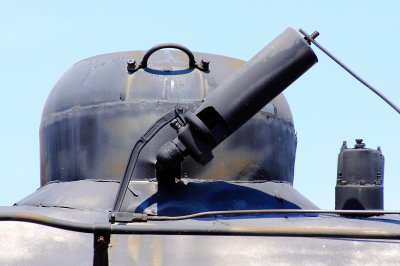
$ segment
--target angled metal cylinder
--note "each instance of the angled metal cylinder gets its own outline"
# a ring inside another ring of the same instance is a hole
[[[185,117],[188,124],[178,132],[178,137],[174,142],[184,154],[190,154],[192,158],[203,165],[209,162],[213,157],[211,151],[246,122],[318,61],[316,56],[310,46],[301,34],[292,28],[289,28],[270,43],[206,97],[201,106],[192,115],[189,111]]]
[[[228,135],[235,131],[263,107],[279,94],[317,62],[317,58],[310,46],[298,32],[292,28],[288,28],[252,58],[215,90],[207,96],[203,103],[195,113],[202,118],[202,114],[209,108],[213,108],[223,118],[227,128],[227,132],[223,132]],[[205,117],[203,122],[208,126],[213,127],[212,122],[208,121]]]

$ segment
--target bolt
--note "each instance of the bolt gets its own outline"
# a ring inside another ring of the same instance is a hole
[[[113,223],[117,220],[116,219],[115,213],[111,213],[110,216],[109,220],[110,220],[111,223]]]
[[[125,101],[126,97],[124,93],[120,93],[120,99],[121,101]]]
[[[347,149],[347,141],[343,141],[341,148],[341,150]]]
[[[106,240],[105,242],[105,237],[103,236],[99,236],[97,240],[98,243],[101,244],[105,244]]]
[[[354,146],[355,149],[360,149],[361,147],[361,149],[365,147],[365,143],[363,143],[363,139],[356,139],[355,142],[356,140],[356,144]]]
[[[127,65],[131,67],[135,67],[136,65],[136,61],[134,60],[128,60]]]
[[[317,38],[319,36],[319,32],[318,31],[314,31],[311,35],[308,35],[304,30],[300,29],[299,31],[304,35],[304,39],[308,42],[309,45],[311,45],[311,42]]]
[[[209,63],[211,62],[202,60],[201,62],[201,66],[203,71],[208,72],[209,70]]]
[[[311,39],[315,40],[320,34],[318,31],[314,31],[310,36]]]
[[[183,113],[184,108],[183,107],[182,105],[177,105],[176,109],[179,113]]]
[[[134,72],[136,69],[136,61],[134,60],[128,60],[127,64],[127,68],[128,72]]]
[[[381,172],[377,172],[376,175],[376,179],[375,184],[378,185],[382,185],[383,180],[382,182],[382,176]]]
[[[343,180],[342,176],[343,178],[342,172],[338,172],[337,175],[337,185],[341,184],[341,183]]]
[[[175,119],[171,121],[170,126],[177,131],[178,131],[182,126],[177,119]]]

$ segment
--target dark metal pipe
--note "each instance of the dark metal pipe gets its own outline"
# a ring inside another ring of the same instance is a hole
[[[301,34],[292,28],[288,28],[245,64],[228,79],[206,97],[203,104],[196,110],[195,114],[199,116],[206,108],[213,107],[224,120],[229,129],[226,133],[230,134],[242,125],[262,108],[272,100],[318,61],[316,56],[310,46]]]
[[[207,163],[213,158],[212,150],[241,126],[318,61],[309,44],[300,33],[291,28],[290,27],[269,44],[206,97],[202,105],[193,113],[189,112],[185,114],[186,125],[178,130],[178,137],[174,140],[161,147],[157,156],[157,181],[170,180],[165,183],[173,183],[174,179],[179,176],[176,171],[170,172],[174,168],[178,169],[185,156],[189,154],[194,160],[203,165]]]
[[[254,227],[232,226],[217,226],[213,227],[207,226],[182,226],[181,224],[176,227],[170,225],[154,227],[153,225],[149,226],[142,224],[111,224],[107,223],[95,224],[82,223],[63,220],[42,215],[24,212],[8,212],[0,214],[0,221],[16,221],[40,224],[66,230],[84,233],[95,233],[100,232],[114,234],[171,235],[208,235],[263,236],[298,237],[326,237],[356,239],[389,239],[400,240],[400,230],[379,230],[369,229],[349,228],[334,228],[330,227],[318,228],[286,227],[278,227],[260,226]],[[298,213],[304,212],[321,213],[341,213],[342,211],[297,210]],[[399,214],[399,212],[377,211],[372,213],[389,214]],[[278,213],[283,211],[295,213],[296,210],[265,210]]]

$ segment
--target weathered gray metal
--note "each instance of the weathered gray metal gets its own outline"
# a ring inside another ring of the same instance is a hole
[[[182,125],[182,129],[178,127],[178,137],[166,143],[160,150],[157,159],[163,158],[163,163],[168,164],[168,160],[176,160],[183,161],[184,156],[189,155],[199,163],[205,165],[213,158],[212,150],[250,119],[254,115],[317,62],[317,58],[307,42],[294,29],[287,29],[233,74],[206,97],[200,107],[193,113],[189,111],[185,114],[186,125]]]
[[[99,234],[92,232],[100,232],[108,227],[100,225],[109,225],[107,214],[103,212],[60,208],[41,208],[26,206],[0,208],[0,229],[5,240],[0,242],[0,247],[3,251],[0,256],[0,262],[4,265],[75,265],[93,265],[93,248],[102,245],[107,246],[107,262],[111,265],[153,265],[241,265],[251,263],[255,265],[275,264],[302,265],[318,264],[329,265],[394,265],[398,264],[398,256],[400,249],[399,215],[386,215],[375,218],[361,218],[353,219],[331,215],[304,215],[300,214],[235,216],[216,216],[208,218],[168,222],[149,221],[145,223],[133,223],[126,225],[114,225],[108,242],[102,242]],[[39,223],[11,221],[4,221],[2,214],[13,214],[9,212],[20,213],[26,217],[45,216],[50,223]],[[87,233],[49,225],[55,219],[75,225],[86,225],[86,228],[93,228]]]
[[[187,54],[173,50],[161,50],[150,56],[147,69],[141,69],[130,75],[126,69],[127,61],[134,59],[139,63],[146,52],[138,51],[118,53],[94,57],[76,63],[57,83],[50,94],[44,107],[40,132],[41,152],[41,185],[53,181],[69,181],[87,179],[106,179],[121,180],[132,149],[135,143],[156,120],[179,104],[184,105],[187,110],[195,111],[204,98],[245,62],[236,59],[208,54],[194,53],[196,58],[210,61],[210,71],[205,73],[197,69],[188,69]],[[216,159],[205,167],[201,167],[191,160],[186,160],[182,166],[182,177],[211,179],[216,180],[278,180],[293,183],[295,153],[297,141],[290,109],[283,95],[279,95],[247,123],[214,151]],[[167,127],[144,148],[139,159],[135,179],[155,179],[155,164],[157,151],[161,145],[175,136],[175,131],[171,128]]]
[[[283,95],[279,95],[257,113],[264,100],[254,101],[246,96],[227,96],[230,88],[235,88],[236,93],[247,93],[240,89],[248,84],[257,88],[257,80],[263,73],[239,60],[210,54],[192,53],[186,48],[178,47],[182,51],[160,50],[169,44],[149,50],[143,64],[139,63],[147,53],[140,51],[117,53],[93,57],[77,63],[61,79],[50,94],[43,112],[41,128],[41,187],[35,192],[10,207],[0,207],[0,231],[3,239],[0,243],[0,264],[7,265],[246,265],[286,264],[301,265],[319,264],[332,265],[363,264],[367,265],[398,264],[400,248],[400,212],[350,210],[322,211],[293,188],[293,178],[296,138],[290,109]],[[232,135],[213,150],[215,157],[207,166],[201,166],[189,158],[183,162],[181,180],[171,189],[160,189],[155,177],[156,154],[164,143],[176,137],[176,130],[167,126],[157,132],[140,154],[133,181],[128,180],[126,193],[119,212],[112,213],[115,199],[133,147],[150,126],[167,113],[190,111],[196,115],[210,106],[214,107],[229,127],[229,132],[221,135]],[[290,28],[290,36],[296,40],[295,44],[283,42],[274,43],[279,54],[260,53],[268,68],[263,70],[268,78],[275,76],[281,90],[316,60],[311,55],[299,60],[298,70],[287,69],[299,55],[311,54],[306,39]],[[226,86],[220,96],[214,98],[211,92],[222,84]],[[345,166],[346,180],[354,181],[351,173],[355,168]],[[259,106],[243,114],[240,110],[246,108],[246,101]],[[237,104],[222,104],[223,97],[232,103],[238,98]],[[371,165],[357,164],[367,172]],[[240,127],[251,113],[254,117]],[[266,96],[271,99],[278,90]],[[244,65],[242,72],[234,73]]]

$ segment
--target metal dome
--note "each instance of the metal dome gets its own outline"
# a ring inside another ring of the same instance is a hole
[[[127,62],[132,59],[139,63],[144,55],[145,51],[135,51],[115,53],[96,56],[81,61],[72,66],[55,85],[48,98],[43,111],[40,132],[41,168],[41,185],[54,181],[71,181],[89,179],[120,180],[124,173],[133,145],[157,119],[179,104],[188,110],[193,111],[200,105],[205,96],[225,80],[245,62],[234,58],[203,53],[193,53],[195,60],[210,61],[209,71],[205,72],[189,68],[187,55],[181,51],[164,49],[156,52],[149,59],[147,67],[132,74],[127,72]],[[224,180],[273,180],[293,183],[295,153],[297,141],[290,109],[285,97],[281,94],[214,150],[215,158],[208,165],[201,167],[189,157],[182,165],[182,177],[197,179]],[[155,178],[155,163],[157,150],[168,138],[172,138],[176,132],[167,126],[146,147],[139,158],[136,178],[148,180]]]

